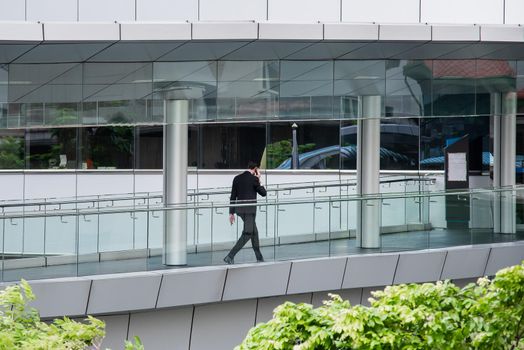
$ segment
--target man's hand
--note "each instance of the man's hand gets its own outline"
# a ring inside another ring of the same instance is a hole
[[[235,221],[235,217],[234,214],[230,214],[229,217],[229,221],[231,225],[233,225]]]

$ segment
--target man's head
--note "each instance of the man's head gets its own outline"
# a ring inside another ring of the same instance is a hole
[[[253,170],[258,167],[258,164],[257,163],[253,161],[249,161],[248,164],[248,168],[249,170]]]

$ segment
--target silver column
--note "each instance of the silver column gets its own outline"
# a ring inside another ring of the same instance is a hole
[[[515,92],[491,94],[492,111],[494,124],[493,131],[493,149],[494,153],[493,176],[493,185],[495,188],[506,187],[510,188],[516,184],[515,173],[516,151],[516,107],[517,97]],[[516,232],[516,199],[513,191],[510,190],[494,194],[494,232],[499,233],[507,233],[512,234]]]
[[[381,96],[363,96],[361,99],[361,117],[358,122],[357,141],[357,193],[365,198],[367,195],[378,194],[380,190],[379,176],[380,166],[380,127],[381,105]],[[381,204],[379,199],[369,199],[361,201],[357,208],[357,240],[362,248],[380,248],[380,240]]]
[[[189,104],[187,100],[181,100],[165,99],[165,118],[163,155],[164,171],[163,175],[164,201],[166,206],[174,205],[187,202],[187,175],[188,153],[188,118]],[[166,265],[187,265],[187,214],[185,210],[170,210],[165,212],[164,217],[164,246],[163,263]]]

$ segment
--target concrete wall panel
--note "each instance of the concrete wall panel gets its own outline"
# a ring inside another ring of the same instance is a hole
[[[5,173],[0,175],[0,193],[2,193],[2,200],[20,200],[24,198],[24,192],[23,194],[24,186],[24,174],[7,174]]]
[[[459,1],[451,0],[421,0],[421,22],[434,23],[475,24],[499,24],[503,23],[503,6],[504,0],[463,0]]]
[[[106,335],[103,340],[101,347],[103,349],[109,348],[110,349],[123,349],[125,340],[127,336],[129,321],[129,314],[125,314],[121,315],[117,315],[97,317],[106,323]]]
[[[189,343],[193,313],[193,307],[185,307],[175,309],[154,311],[152,312],[134,313],[130,315],[128,339],[132,340],[134,336],[139,336],[146,349],[165,350],[185,350],[189,349]]]
[[[151,273],[131,273],[127,274],[109,275],[98,276],[94,277],[91,290],[88,307],[88,314],[92,314],[134,310],[151,309],[155,308],[161,278],[161,274]]]
[[[218,39],[227,40],[242,40],[246,39],[250,40],[254,40],[258,38],[258,24],[251,22],[224,23],[216,22],[210,22],[204,23],[201,22],[193,24],[192,33],[192,38],[195,40],[214,40]]]
[[[209,268],[209,269],[186,271],[183,270],[164,272],[162,282],[159,293],[157,307],[169,307],[173,306],[214,302],[221,300],[225,281],[226,269],[220,268],[219,269]]]
[[[26,2],[25,0],[0,0],[0,21],[23,21],[27,18],[25,16]]]
[[[418,283],[430,281],[436,281],[440,278],[445,258],[446,252],[444,251],[435,251],[437,252],[406,253],[400,255],[398,264],[394,280],[394,284],[409,283]]]
[[[205,21],[245,21],[249,20],[258,21],[265,21],[267,18],[267,0],[250,0],[247,2],[244,0],[223,0],[219,1],[215,0],[200,0],[200,20]]]
[[[42,173],[38,174],[27,174],[25,177],[25,192],[26,190],[25,198],[55,198],[74,197],[76,193],[76,174],[67,174],[67,173],[58,175],[54,174],[48,174]],[[61,186],[56,186],[58,182]]]
[[[78,13],[77,0],[27,0],[27,21],[76,21]]]
[[[346,269],[342,288],[357,288],[375,286],[389,285],[393,283],[394,276],[399,256],[396,254],[382,254],[384,255],[362,256],[352,256],[348,258],[348,263]]]
[[[204,305],[195,307],[190,348],[192,350],[231,350],[242,341],[248,330],[255,325],[256,299],[249,300],[216,304]]]
[[[329,22],[340,21],[340,0],[326,0],[322,1],[314,0],[268,0],[268,20],[272,21],[291,22],[318,22]]]
[[[394,1],[386,0],[369,0],[365,1],[359,0],[342,0],[342,22],[359,22],[396,23],[419,23],[419,0],[398,0]]]
[[[472,25],[432,25],[432,40],[435,41],[479,41],[480,39],[480,27]]]
[[[78,23],[56,22],[44,24],[44,37],[46,41],[115,41],[120,39],[120,28],[118,24],[112,23]]]
[[[491,250],[486,268],[484,275],[490,276],[495,275],[497,271],[503,268],[519,264],[524,260],[524,244],[520,243],[515,245],[510,246],[492,247]]]
[[[43,40],[42,24],[38,23],[11,22],[0,23],[0,41],[39,41]]]
[[[91,282],[87,279],[70,278],[66,279],[31,281],[30,284],[36,297],[35,301],[30,304],[39,310],[40,316],[44,318],[79,315],[85,315]]]
[[[341,287],[347,258],[330,258],[326,259],[318,259],[306,261],[296,261],[292,263],[287,293],[292,294],[338,289]]]
[[[281,23],[259,23],[259,39],[266,40],[322,40],[323,38],[323,25],[314,23],[301,24]]]
[[[401,24],[394,25],[388,24],[386,25],[380,25],[379,34],[379,39],[387,41],[430,41],[432,36],[431,31],[432,30],[431,26],[425,25],[416,25],[412,24],[408,25],[399,25]]]
[[[137,10],[136,17],[136,21],[187,21],[185,20],[193,21],[198,20],[198,0],[137,0],[136,3]]]
[[[272,296],[285,294],[291,265],[290,261],[284,263],[264,264],[256,266],[233,267],[228,270],[224,292],[223,300],[230,300]]]
[[[273,297],[266,298],[262,298],[258,300],[256,319],[256,324],[269,321],[273,316],[273,310],[278,306],[288,301],[296,304],[301,303],[311,303],[311,292],[306,294],[301,294],[289,295]]]
[[[82,173],[78,175],[78,180],[77,184],[78,188],[78,196],[87,196],[101,194],[128,194],[133,193],[134,183],[133,174],[120,174],[116,173],[114,174],[108,173],[102,174]]]
[[[123,21],[135,21],[135,0],[113,0],[109,1],[101,0],[79,0],[79,21],[100,21],[104,22]]]
[[[441,279],[459,279],[475,277],[479,277],[483,275],[489,254],[490,248],[474,249],[452,249],[448,251],[442,273]]]
[[[524,24],[524,2],[520,0],[505,0],[505,24]]]

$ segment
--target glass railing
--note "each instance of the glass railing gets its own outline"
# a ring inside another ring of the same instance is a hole
[[[258,201],[256,219],[262,252],[267,261],[426,249],[524,239],[523,233],[519,230],[499,234],[494,231],[495,221],[517,215],[516,205],[524,196],[524,186],[491,190],[435,191],[428,189],[409,192],[385,193],[369,196],[317,194],[299,198],[267,197]],[[129,199],[127,205],[103,205],[104,202],[63,204],[59,207],[53,204],[41,206],[26,206],[20,211],[6,208],[0,217],[0,231],[2,240],[0,245],[2,281],[88,275],[162,269],[163,222],[165,213],[173,210],[184,211],[187,216],[187,240],[188,266],[201,266],[223,264],[223,258],[242,233],[242,220],[238,219],[233,225],[229,225],[228,216],[230,204],[226,202],[195,202],[165,208],[162,203],[151,203],[143,200]],[[358,206],[375,206],[379,211],[380,247],[373,249],[359,248],[356,232]],[[237,263],[256,261],[251,248],[245,248],[234,258]],[[497,214],[495,208],[500,208],[502,203],[506,211],[505,216]],[[238,207],[254,204],[237,204]]]

